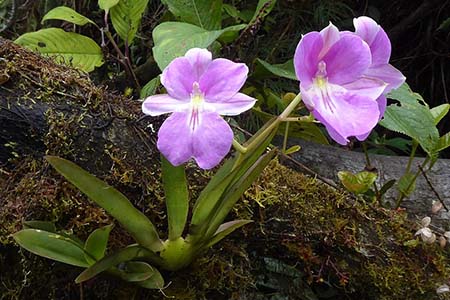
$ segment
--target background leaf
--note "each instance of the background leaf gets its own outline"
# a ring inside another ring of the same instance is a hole
[[[166,5],[167,5],[172,14],[180,19],[180,21],[196,25],[204,29],[211,30],[221,29],[222,11],[222,0],[161,0]]]
[[[60,63],[70,64],[75,67],[83,70],[87,72],[90,72],[104,63],[101,48],[90,38],[76,33],[68,32],[58,28],[50,28],[24,34],[15,40],[16,43],[30,49],[55,58],[56,61]]]
[[[119,3],[119,0],[98,0],[98,4],[101,9],[107,11],[107,12],[113,7]]]
[[[154,44],[153,51],[154,57],[160,69],[163,70],[171,61],[177,57],[183,56],[188,50],[195,47],[202,48],[206,48],[210,45],[225,32],[230,31],[239,31],[245,27],[245,25],[236,25],[219,30],[209,31],[197,26],[185,23],[177,22],[164,22],[157,26],[153,31],[153,38]]]
[[[14,234],[13,237],[20,246],[35,254],[61,262],[72,265],[82,267],[88,267],[89,265],[85,259],[85,253],[83,249],[78,246],[76,242],[72,241],[68,238],[58,234],[37,229],[24,229]]]
[[[118,4],[112,7],[110,11],[111,20],[114,28],[120,37],[129,44],[131,44],[135,36],[141,21],[142,16],[148,4],[148,0],[120,0]]]
[[[386,109],[383,120],[381,120],[379,124],[390,130],[404,134],[417,141],[425,152],[426,152],[431,156],[435,156],[435,146],[439,138],[439,133],[435,125],[435,119],[428,106],[420,95],[411,91],[407,84],[403,84],[400,88],[391,92],[388,96],[389,98],[397,100],[400,102],[400,106],[397,104],[389,105]]]
[[[54,8],[48,12],[47,13],[42,19],[41,23],[42,23],[47,20],[52,20],[54,19],[66,21],[74,24],[82,26],[88,23],[90,23],[96,25],[93,21],[86,17],[80,14],[71,8],[64,6],[60,6],[55,8]]]
[[[293,61],[292,59],[285,62],[286,63],[272,65],[258,58],[257,61],[258,62],[267,70],[273,74],[277,76],[283,77],[289,79],[295,80],[297,81],[298,80],[296,76]]]

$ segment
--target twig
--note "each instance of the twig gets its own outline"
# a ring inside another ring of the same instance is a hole
[[[426,181],[430,188],[437,198],[442,204],[445,210],[449,211],[448,207],[445,204],[443,200],[440,196],[438,192],[437,192],[426,174],[426,173],[421,165],[418,165],[418,167],[420,171],[424,177]]]

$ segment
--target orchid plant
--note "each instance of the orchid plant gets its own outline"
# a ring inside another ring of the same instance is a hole
[[[298,116],[297,109],[302,99],[315,118],[323,124],[332,138],[340,144],[347,144],[351,136],[363,141],[382,117],[386,107],[386,93],[402,84],[406,78],[389,64],[390,42],[384,30],[370,18],[361,17],[354,20],[356,32],[340,31],[332,24],[319,32],[312,32],[302,36],[294,56],[295,71],[300,82],[300,92],[279,116],[273,118],[243,145],[237,142],[229,125],[221,116],[235,116],[252,108],[257,100],[240,92],[247,78],[248,70],[247,65],[222,58],[212,59],[212,54],[206,49],[192,48],[181,57],[176,58],[162,71],[161,82],[168,93],[148,97],[142,104],[143,113],[154,116],[172,113],[159,128],[157,146],[161,153],[162,173],[168,219],[168,233],[163,240],[154,225],[143,213],[136,209],[124,195],[71,162],[58,157],[46,156],[47,160],[58,172],[116,219],[135,239],[137,243],[105,256],[111,225],[95,230],[85,242],[61,232],[45,222],[26,222],[26,228],[14,234],[15,240],[24,248],[39,255],[86,269],[77,277],[76,282],[84,282],[102,272],[108,272],[121,278],[147,288],[163,288],[164,282],[157,268],[174,271],[186,267],[197,257],[232,232],[251,220],[236,220],[225,222],[227,215],[245,191],[256,179],[277,153],[276,148],[269,146],[281,123],[286,122],[311,121],[311,116]],[[236,150],[219,168],[196,200],[189,215],[189,197],[184,164],[193,158],[201,169],[211,169],[219,165],[233,146]]]

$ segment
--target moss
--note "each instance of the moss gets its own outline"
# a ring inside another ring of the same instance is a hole
[[[273,296],[282,299],[304,299],[314,295],[319,298],[350,299],[433,299],[435,288],[449,278],[448,251],[431,245],[405,246],[405,242],[412,240],[415,229],[405,212],[385,210],[328,187],[324,184],[285,167],[275,161],[264,172],[233,209],[230,219],[253,219],[253,223],[238,230],[184,270],[176,273],[162,273],[170,285],[162,292],[177,299],[268,299]],[[42,160],[42,154],[59,155],[75,161],[127,195],[135,205],[148,216],[161,232],[166,232],[166,216],[159,167],[159,155],[154,146],[155,137],[148,128],[151,124],[146,120],[139,121],[140,104],[110,93],[93,85],[85,75],[41,58],[14,45],[9,45],[10,50],[0,49],[2,55],[8,62],[6,72],[10,79],[0,88],[0,96],[12,105],[18,105],[21,111],[33,112],[37,107],[46,110],[44,115],[28,115],[31,119],[25,122],[23,140],[9,140],[5,142],[13,155],[9,159],[11,168],[0,169],[0,266],[2,271],[0,294],[9,299],[45,298],[72,299],[80,297],[80,287],[72,281],[81,270],[39,257],[18,249],[9,235],[21,229],[23,220],[38,219],[52,221],[60,228],[68,230],[83,238],[100,226],[114,222],[106,213],[69,184]],[[144,290],[111,278],[100,276],[83,285],[84,299],[134,298],[139,299],[164,299],[161,292]],[[188,171],[191,199],[195,199],[213,172],[203,172],[189,164]],[[128,234],[117,225],[110,236],[109,251],[133,243]],[[24,141],[37,139],[41,141],[32,149],[23,148]],[[157,127],[160,121],[154,120],[152,125]],[[123,139],[122,134],[134,137]]]

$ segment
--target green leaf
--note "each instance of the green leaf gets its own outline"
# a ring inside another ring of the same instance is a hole
[[[397,100],[403,105],[409,104],[410,105],[422,104],[426,106],[428,106],[427,105],[422,96],[419,94],[412,91],[407,83],[403,83],[400,87],[396,89],[391,91],[387,96],[387,98]]]
[[[119,0],[98,0],[98,4],[100,8],[101,9],[107,11],[105,12],[109,12],[110,9],[119,3]]]
[[[434,151],[437,152],[441,151],[449,147],[450,145],[450,132],[447,132],[446,134],[440,137],[435,147]]]
[[[408,196],[413,192],[414,192],[416,186],[415,181],[416,178],[414,173],[405,173],[399,180],[397,184],[398,189],[402,195],[403,194],[404,196]]]
[[[285,155],[289,155],[299,151],[300,149],[301,151],[301,146],[299,145],[295,145],[287,149],[284,153]]]
[[[85,245],[85,251],[91,255],[95,259],[94,261],[87,255],[86,260],[91,263],[95,263],[95,260],[98,260],[102,259],[104,257],[107,246],[108,241],[110,232],[113,227],[112,224],[97,229],[92,232],[87,239]]]
[[[123,272],[121,278],[124,280],[131,282],[135,282],[147,280],[155,274],[155,271],[158,272],[157,270],[148,264],[144,262],[136,261],[128,261],[130,262],[125,262],[123,268],[121,269]]]
[[[237,25],[228,27],[220,30],[208,31],[200,27],[186,23],[176,22],[164,22],[157,26],[153,31],[153,39],[154,43],[153,52],[156,61],[160,69],[162,70],[174,59],[183,55],[190,49],[195,47],[202,48],[206,48],[209,46],[224,33],[230,31],[238,31],[244,28],[246,25]]]
[[[379,192],[379,196],[380,194],[381,196],[385,194],[390,188],[392,188],[396,182],[396,181],[397,180],[393,179],[388,181],[380,188]]]
[[[445,107],[437,108],[434,111],[430,109],[420,94],[413,92],[408,85],[405,83],[397,89],[390,92],[387,97],[396,100],[400,101],[400,106],[396,104],[388,106],[383,119],[379,124],[390,130],[404,134],[408,136],[419,143],[423,150],[431,157],[435,157],[434,149],[439,137],[439,133],[435,125],[441,114],[445,112]]]
[[[45,20],[60,20],[69,22],[78,25],[82,26],[88,23],[90,23],[96,25],[93,21],[86,17],[80,14],[71,8],[64,6],[60,6],[54,8],[48,12],[47,13],[42,19],[41,23],[43,24]]]
[[[223,6],[222,6],[225,13],[229,15],[231,17],[236,19],[239,18],[239,12],[235,6],[228,4],[223,4]]]
[[[75,67],[85,71],[90,72],[104,63],[101,48],[91,39],[85,36],[76,33],[68,32],[58,28],[47,28],[35,32],[25,33],[15,40],[16,43],[30,49],[55,58],[58,63],[70,64]]]
[[[149,0],[120,0],[118,4],[112,7],[110,11],[111,19],[114,28],[120,37],[129,44],[131,44],[135,36],[139,26],[143,14],[147,6]]]
[[[37,229],[49,232],[56,233],[56,231],[57,231],[54,223],[53,222],[43,221],[37,221],[33,220],[31,221],[24,221],[23,224],[25,229]]]
[[[222,199],[218,202],[219,204],[214,211],[212,217],[208,219],[207,232],[206,230],[205,238],[207,239],[217,231],[219,227],[237,201],[250,186],[261,174],[264,169],[278,153],[276,148],[270,151],[259,158],[245,173],[238,177],[238,180],[232,185],[227,188],[223,194]]]
[[[341,171],[337,173],[341,182],[347,190],[353,193],[358,194],[366,193],[373,184],[377,178],[377,174],[372,172],[364,171],[354,174],[350,172],[346,171]]]
[[[223,224],[221,224],[211,239],[204,248],[208,248],[214,245],[237,229],[249,223],[254,222],[251,220],[235,220],[233,221],[227,222]]]
[[[441,105],[440,105],[431,109],[431,113],[433,116],[435,124],[436,125],[440,122],[442,118],[446,116],[449,111],[450,107],[450,104],[443,104]]]
[[[180,19],[181,22],[184,22],[199,26],[200,27],[207,30],[215,30],[221,28],[222,13],[222,0],[163,0],[162,2],[167,5],[172,14]]]
[[[266,69],[273,74],[277,76],[285,78],[294,80],[298,80],[296,76],[294,67],[292,59],[285,62],[286,63],[272,65],[258,58],[257,61],[258,62]]]
[[[185,164],[175,167],[161,155],[163,185],[165,193],[165,200],[167,209],[169,228],[169,240],[175,240],[181,237],[184,230],[187,218],[189,206],[189,197],[185,173]]]
[[[151,222],[142,212],[135,208],[127,198],[120,192],[68,160],[53,156],[46,156],[47,161],[61,174],[70,182],[84,193],[93,201],[106,210],[112,216],[119,221],[124,228],[134,237],[139,244],[154,251],[159,251],[163,249],[163,245],[159,238],[155,228]]]
[[[37,229],[25,229],[13,234],[13,237],[20,246],[37,255],[52,259],[57,261],[76,266],[83,267],[88,267],[89,265],[85,259],[85,253],[83,249],[77,245],[77,243],[68,238],[58,234]]]
[[[137,282],[135,283],[138,285],[144,288],[149,289],[156,289],[160,290],[164,288],[164,280],[161,274],[155,268],[154,270],[155,271],[154,273],[151,277],[143,281]]]
[[[140,98],[142,99],[153,95],[155,94],[157,89],[161,84],[160,79],[160,75],[158,75],[158,76],[149,81],[144,87],[142,87],[140,94]]]
[[[122,263],[137,259],[144,258],[157,262],[160,258],[154,253],[147,249],[137,245],[131,245],[103,258],[92,265],[81,273],[75,280],[76,283],[80,283],[90,279],[99,274]]]

